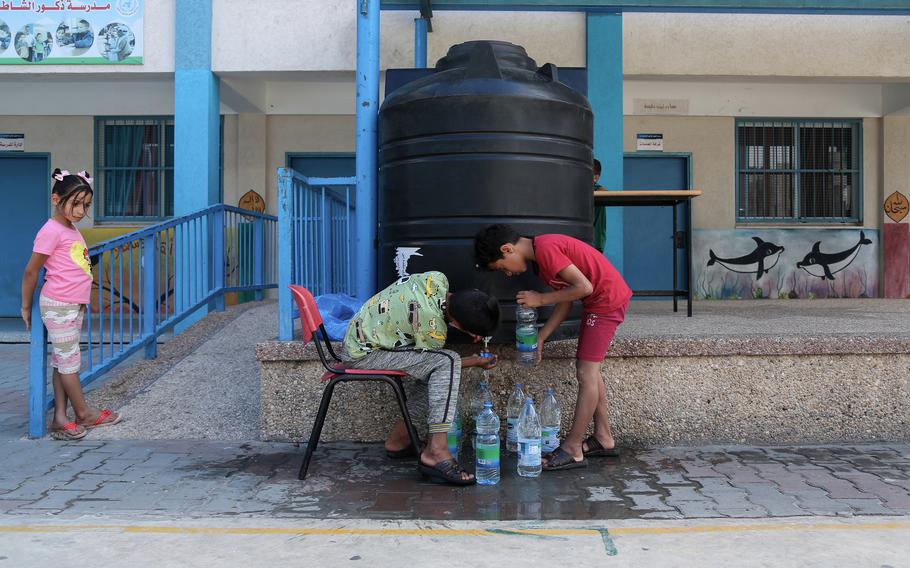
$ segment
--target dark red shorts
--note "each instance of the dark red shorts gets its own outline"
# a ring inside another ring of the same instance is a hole
[[[607,314],[584,313],[582,318],[576,355],[577,359],[594,362],[602,362],[609,349],[618,327],[624,320],[628,306],[627,302],[623,307],[617,309]]]

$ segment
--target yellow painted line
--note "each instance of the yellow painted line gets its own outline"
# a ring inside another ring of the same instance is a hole
[[[29,533],[95,531],[99,530],[116,531],[127,533],[168,534],[270,535],[389,536],[501,536],[502,534],[515,533],[544,536],[569,536],[600,535],[596,529],[502,529],[499,534],[483,529],[453,529],[449,528],[433,529],[425,528],[405,529],[386,528],[378,529],[336,528],[250,527],[242,528],[214,527],[143,526],[139,525],[32,525],[14,526],[0,526],[0,533]]]
[[[597,529],[498,528],[491,530],[480,528],[473,529],[433,528],[304,528],[282,527],[247,527],[243,528],[122,525],[10,525],[0,526],[0,533],[41,533],[95,531],[111,531],[134,534],[195,534],[228,535],[365,536],[466,536],[484,537],[507,535],[511,533],[541,536],[588,536],[601,534]],[[886,522],[882,523],[847,524],[829,523],[787,524],[715,525],[636,527],[617,527],[608,529],[610,536],[687,534],[706,533],[734,533],[788,531],[821,531],[910,530],[910,522]]]

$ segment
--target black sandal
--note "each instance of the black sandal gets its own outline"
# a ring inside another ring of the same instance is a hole
[[[418,464],[418,470],[423,476],[428,478],[433,481],[447,483],[460,486],[474,485],[476,482],[476,476],[466,480],[461,477],[461,474],[465,472],[455,459],[441,461],[432,466],[425,464],[420,460]]]
[[[587,467],[588,464],[586,458],[583,457],[580,461],[574,460],[576,459],[560,447],[551,453],[546,463],[542,465],[542,469],[548,471],[555,471],[564,470]]]
[[[388,458],[397,460],[404,459],[415,457],[418,455],[413,445],[410,445],[400,450],[385,450]]]
[[[618,447],[608,448],[604,448],[594,436],[591,436],[584,440],[583,445],[587,445],[588,449],[587,452],[583,450],[585,457],[620,457],[620,451]]]

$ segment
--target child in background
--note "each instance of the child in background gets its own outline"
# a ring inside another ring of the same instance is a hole
[[[53,352],[52,356],[54,399],[54,415],[50,432],[55,439],[76,440],[86,437],[87,429],[119,423],[122,416],[110,410],[100,410],[89,407],[85,401],[79,376],[81,366],[80,337],[82,322],[90,296],[93,278],[86,243],[75,225],[85,217],[91,205],[93,195],[91,175],[83,171],[73,175],[55,168],[51,199],[53,214],[40,230],[35,238],[32,255],[23,274],[21,314],[28,332],[31,327],[32,302],[39,272],[43,266],[46,270],[46,281],[41,290],[39,305],[42,320],[47,329]],[[71,422],[67,413],[68,402],[72,405],[76,420]]]

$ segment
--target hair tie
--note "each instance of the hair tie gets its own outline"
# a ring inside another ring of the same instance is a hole
[[[58,173],[56,173],[52,176],[58,181],[63,181],[64,177],[70,175],[69,171],[67,170],[62,170]]]
[[[89,173],[84,170],[77,173],[77,175],[83,179],[90,187],[93,187],[93,179]]]

